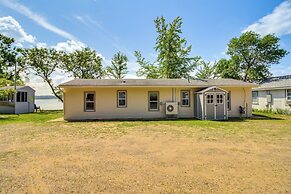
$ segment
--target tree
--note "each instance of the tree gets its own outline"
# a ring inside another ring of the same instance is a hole
[[[52,91],[55,96],[62,102],[63,102],[61,90],[53,84],[52,77],[53,72],[55,72],[58,68],[61,62],[61,53],[54,49],[40,48],[34,47],[36,48],[27,49],[23,50],[23,60],[27,67],[32,70],[33,74],[40,77],[48,84]]]
[[[210,63],[212,62],[208,62],[201,60],[199,63],[198,68],[198,72],[196,73],[196,77],[200,79],[211,79],[216,77],[216,62],[213,64]]]
[[[13,38],[8,37],[1,34],[0,35],[0,78],[4,78],[8,80],[14,80],[15,71],[14,67],[15,63],[18,63],[20,59],[19,56],[21,49],[13,46],[14,41],[15,42]],[[21,63],[19,63],[18,66],[16,73],[16,77],[18,81],[20,78],[19,73],[24,70],[24,65],[23,67]]]
[[[200,58],[201,57],[190,57],[191,45],[187,46],[187,40],[181,37],[182,32],[181,28],[182,24],[182,18],[178,17],[174,19],[172,23],[167,24],[164,17],[157,17],[155,20],[156,31],[158,34],[156,41],[155,50],[158,54],[156,62],[152,64],[144,59],[139,51],[136,51],[135,54],[137,58],[137,61],[141,66],[137,73],[140,75],[146,76],[148,78],[168,78],[172,79],[177,78],[187,78],[191,75],[189,74],[194,71]]]
[[[258,34],[254,32],[250,31],[244,33],[239,37],[232,38],[228,44],[227,52],[225,53],[230,56],[230,60],[223,59],[218,62],[217,71],[222,78],[232,78],[239,79],[245,81],[255,82],[259,82],[271,76],[269,69],[272,64],[278,64],[282,58],[289,53],[285,50],[280,48],[280,44],[279,43],[280,39],[274,35],[270,34],[262,37]]]
[[[152,64],[148,61],[146,61],[144,57],[143,58],[140,51],[135,51],[134,54],[137,59],[137,63],[141,66],[139,70],[138,68],[137,75],[138,76],[144,76],[148,79],[155,79],[159,78],[160,74],[159,72],[159,68],[153,64]]]
[[[107,75],[111,78],[117,79],[121,79],[125,77],[125,76],[128,72],[128,68],[127,65],[128,59],[126,55],[120,52],[117,52],[113,57],[111,61],[112,65],[108,67],[107,68]]]
[[[87,79],[100,79],[105,76],[105,72],[102,65],[102,58],[97,54],[95,50],[92,50],[88,47],[81,50],[77,50],[71,53],[67,54],[68,53],[63,53],[62,58],[62,64],[63,62],[62,69],[63,69],[67,72],[72,74],[74,78]]]

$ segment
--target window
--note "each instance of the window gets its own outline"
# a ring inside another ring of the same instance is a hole
[[[252,94],[252,102],[253,104],[257,104],[258,102],[258,91],[253,91]]]
[[[95,92],[85,92],[85,106],[84,108],[85,112],[94,112],[95,110]]]
[[[118,91],[117,94],[117,107],[120,108],[126,108],[127,106],[127,92],[125,91]]]
[[[286,96],[287,94],[286,99],[287,97],[287,101],[291,101],[291,89],[287,89]]]
[[[147,108],[151,111],[155,111],[159,110],[159,92],[149,92],[149,108]]]
[[[227,95],[227,106],[228,110],[231,110],[231,93],[230,91]]]
[[[5,96],[0,97],[0,102],[13,102],[14,100],[14,93],[10,93],[7,95],[3,95]]]
[[[181,91],[181,106],[190,106],[190,91]]]
[[[216,100],[217,104],[223,104],[223,94],[216,94]]]
[[[214,101],[214,95],[212,94],[207,94],[206,96],[206,100],[207,104],[212,104]]]
[[[17,92],[17,102],[27,102],[27,92]]]

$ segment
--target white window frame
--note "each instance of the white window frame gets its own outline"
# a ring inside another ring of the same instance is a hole
[[[126,108],[127,106],[127,91],[125,90],[121,90],[117,91],[117,107],[120,108]],[[119,102],[121,100],[125,100],[125,104],[124,105],[120,105]],[[125,93],[125,97],[123,98],[120,97],[120,93]]]
[[[190,91],[188,90],[181,90],[181,107],[190,107]],[[184,98],[183,96],[183,93],[188,93],[188,98]],[[188,104],[183,104],[183,100],[187,100],[188,102]]]
[[[259,91],[252,91],[252,104],[258,104],[259,102],[258,102],[258,94],[259,94]],[[257,96],[254,98],[253,93],[256,93],[257,94]],[[255,99],[255,100],[254,100]]]
[[[95,103],[96,99],[96,95],[95,92],[91,91],[87,91],[85,92],[84,93],[84,112],[95,112],[95,111],[96,101]],[[94,95],[93,100],[94,101],[87,101],[87,94],[92,94]],[[93,108],[93,110],[91,109],[87,109],[87,103],[93,103],[94,110]]]
[[[159,92],[157,91],[149,91],[148,94],[148,110],[151,111],[159,111]],[[153,93],[157,94],[157,100],[151,101],[150,99],[150,95]],[[157,103],[157,108],[156,109],[152,109],[150,105],[152,102]]]
[[[291,102],[291,89],[286,89],[286,101]]]

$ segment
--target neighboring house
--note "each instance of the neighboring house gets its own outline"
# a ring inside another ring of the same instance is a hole
[[[259,85],[259,87],[253,89],[252,96],[252,101],[253,107],[254,109],[267,110],[278,110],[276,109],[286,110],[290,112],[291,114],[291,75],[286,75],[288,76],[284,76],[274,77],[266,80]]]
[[[183,79],[124,79],[120,80],[116,79],[75,79],[60,85],[64,93],[64,120],[71,120],[108,119],[148,119],[175,118],[194,118],[215,120],[228,119],[228,117],[249,117],[252,115],[251,98],[251,91],[255,84],[248,83],[241,81],[230,79],[189,80]]]
[[[16,103],[15,100],[15,94],[10,95],[5,98],[0,99],[0,113],[13,114],[29,113],[34,112],[35,94],[35,90],[28,86],[17,86],[16,89]],[[14,89],[14,86],[8,86],[4,87],[1,87],[0,90],[13,89]]]

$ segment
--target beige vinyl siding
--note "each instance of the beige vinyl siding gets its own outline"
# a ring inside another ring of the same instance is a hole
[[[174,101],[179,102],[178,118],[194,118],[194,111],[195,105],[194,100],[194,93],[204,88],[175,87],[177,88],[165,87],[71,87],[64,87],[65,99],[64,107],[65,113],[64,117],[67,120],[103,119],[134,118],[134,119],[143,118],[145,119],[166,118],[165,103]],[[238,106],[244,106],[246,102],[248,105],[248,116],[251,116],[251,87],[247,88],[239,87],[235,88],[222,88],[231,91],[231,105],[232,109],[228,112],[230,117],[240,117]],[[95,92],[95,112],[84,112],[84,91],[90,91]],[[159,91],[159,111],[148,111],[148,91]],[[126,108],[117,108],[117,91],[121,91],[126,89],[127,93],[127,104]],[[190,106],[181,106],[181,90],[190,90]]]

